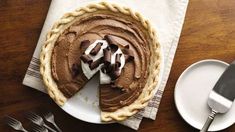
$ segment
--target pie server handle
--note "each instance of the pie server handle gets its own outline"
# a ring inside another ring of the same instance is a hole
[[[208,129],[214,119],[214,118],[217,113],[215,110],[212,110],[212,111],[208,117],[206,122],[205,123],[203,127],[200,131],[201,132],[207,132]]]

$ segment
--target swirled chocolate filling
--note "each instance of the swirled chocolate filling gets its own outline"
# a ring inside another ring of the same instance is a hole
[[[132,103],[136,100],[144,87],[148,76],[148,67],[150,55],[149,42],[149,37],[145,35],[145,31],[141,24],[132,18],[119,14],[115,14],[103,11],[98,11],[95,13],[90,14],[88,13],[80,17],[76,20],[66,29],[63,32],[58,38],[55,44],[52,54],[52,75],[57,84],[60,91],[68,98],[69,98],[79,91],[90,79],[83,72],[81,65],[81,60],[86,61],[92,65],[92,68],[96,68],[101,62],[96,62],[96,63],[87,56],[84,53],[87,48],[91,44],[98,40],[106,40],[109,44],[113,43],[113,47],[111,47],[110,52],[117,50],[114,48],[119,48],[124,54],[126,62],[120,74],[109,84],[100,84],[99,88],[100,90],[100,107],[102,111],[114,111]],[[96,55],[101,48],[101,44],[93,49],[91,55]],[[117,55],[116,58],[117,63],[119,66],[121,55]],[[107,65],[108,61],[107,59],[102,61],[102,64]],[[110,51],[104,51],[106,55]],[[108,35],[110,38],[106,38]],[[109,57],[105,56],[102,58]]]

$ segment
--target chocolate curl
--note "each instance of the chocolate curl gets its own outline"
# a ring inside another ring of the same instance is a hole
[[[72,66],[72,76],[73,78],[77,76],[79,73],[79,69],[78,64],[74,63]]]
[[[107,72],[106,71],[106,67],[104,66],[102,66],[101,69],[102,72],[106,74]]]
[[[91,50],[90,54],[94,56],[100,51],[102,44],[103,43],[98,42],[96,46]]]
[[[112,64],[111,67],[111,73],[109,74],[112,80],[116,80],[120,75],[119,68],[117,64]]]
[[[108,65],[103,65],[101,69],[102,72],[106,74],[110,75],[112,70],[112,66],[110,64]]]
[[[104,38],[108,43],[111,49],[111,50],[113,53],[117,51],[118,49],[118,47],[115,41],[112,37],[113,36],[107,35],[105,35]]]
[[[123,53],[125,54],[125,60],[128,62],[134,60],[134,54],[132,50],[128,49],[123,49]]]
[[[111,63],[111,51],[109,47],[103,50],[104,56],[104,61],[105,65],[110,65]]]
[[[120,75],[120,72],[116,71],[115,71],[110,75],[112,76],[110,76],[112,80],[116,80]]]
[[[112,72],[120,70],[119,69],[119,68],[117,64],[115,63],[116,64],[111,64],[111,70]]]
[[[124,48],[129,49],[129,44],[128,44],[124,46]]]
[[[122,55],[123,54],[116,54],[115,59],[115,65],[116,63],[119,68],[121,65],[121,59],[120,59]]]
[[[80,57],[81,59],[84,63],[86,63],[91,64],[93,61],[88,55],[84,54]]]
[[[112,37],[110,36],[112,35],[105,35],[104,38],[109,44],[114,44],[114,41]]]
[[[81,42],[80,47],[81,48],[85,49],[89,47],[90,43],[90,41],[89,40],[85,40]]]
[[[108,65],[104,65],[101,69],[103,73],[105,73],[110,74],[112,70],[112,68],[110,64],[106,64]]]
[[[102,57],[97,60],[93,62],[89,65],[89,68],[92,70],[98,67],[103,61],[103,57]]]
[[[110,46],[112,54],[113,53],[114,53],[118,50],[118,46],[114,44],[110,44],[109,46]]]

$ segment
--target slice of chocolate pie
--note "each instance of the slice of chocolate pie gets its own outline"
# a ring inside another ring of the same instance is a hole
[[[158,79],[160,64],[159,45],[156,39],[155,33],[148,21],[144,20],[138,13],[134,12],[128,8],[122,7],[104,2],[96,4],[93,4],[65,15],[53,28],[49,33],[47,37],[46,43],[43,47],[41,54],[41,73],[49,94],[59,105],[63,105],[66,101],[84,87],[94,75],[99,74],[99,87],[100,101],[99,105],[101,110],[101,121],[123,120],[130,116],[131,116],[146,106],[148,102],[153,96]]]

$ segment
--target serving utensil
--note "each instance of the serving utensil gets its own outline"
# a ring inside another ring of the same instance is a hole
[[[235,98],[235,61],[230,64],[221,76],[215,85],[213,89],[210,93],[208,101],[208,104],[212,110],[210,115],[208,116],[207,120],[202,129],[200,132],[206,132],[214,119],[217,113],[226,113],[232,106],[232,104]]]

